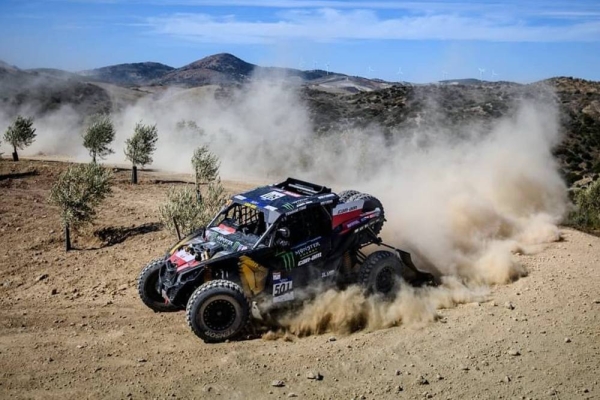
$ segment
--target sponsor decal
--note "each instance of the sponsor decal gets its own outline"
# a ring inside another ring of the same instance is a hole
[[[341,208],[336,207],[334,210],[333,214],[336,215],[343,214],[358,210],[360,206],[356,205],[350,205],[352,206],[339,207]]]
[[[300,247],[293,250],[294,253],[300,260],[296,266],[301,266],[315,260],[319,259],[322,255],[320,250],[321,246],[319,239],[321,238],[316,238],[311,242],[307,244],[301,245]]]
[[[302,197],[302,195],[292,192],[286,191],[284,191],[285,194],[292,197]]]
[[[271,191],[271,192],[264,194],[260,196],[261,199],[267,201],[272,201],[278,199],[282,197],[285,197],[285,194],[277,191]]]
[[[274,282],[273,287],[273,302],[276,303],[289,301],[294,300],[293,283],[291,279],[284,278]]]
[[[227,235],[231,234],[235,232],[235,229],[231,227],[229,227],[223,224],[220,224],[219,226],[211,228],[210,230],[217,232],[223,235]]]
[[[290,270],[295,266],[295,257],[293,252],[285,252],[276,255],[277,257],[281,257],[285,269],[289,271]]]
[[[336,270],[328,270],[330,271],[326,271],[322,272],[321,276],[322,278],[326,278],[331,276],[334,275],[335,271]]]
[[[291,204],[289,203],[287,203],[283,205],[280,207],[286,210],[294,210],[295,207]]]
[[[277,208],[269,205],[265,206],[264,208],[270,211],[277,211]]]
[[[245,200],[246,198],[246,197],[241,195],[237,195],[233,197],[236,199],[241,200]]]
[[[321,258],[322,254],[323,253],[319,252],[301,260],[298,262],[298,266],[301,266],[308,263],[318,259]]]
[[[219,243],[225,246],[230,247],[234,246],[234,244],[235,242],[222,236],[218,236],[214,239],[215,241],[215,242]]]
[[[279,281],[281,278],[281,272],[273,272],[273,281]]]
[[[258,208],[257,207],[257,205],[256,204],[252,204],[252,203],[247,202],[243,204],[244,206],[254,209]]]
[[[304,245],[296,249],[293,249],[294,253],[299,257],[302,258],[306,256],[310,255],[316,252],[320,247],[320,242],[318,242],[319,238],[317,238],[314,242]]]

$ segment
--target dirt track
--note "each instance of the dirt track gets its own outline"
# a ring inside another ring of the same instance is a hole
[[[128,171],[118,171],[114,195],[103,207],[96,226],[75,239],[78,250],[65,254],[57,213],[46,202],[49,186],[65,165],[51,162],[25,161],[18,164],[1,161],[0,174],[0,398],[207,398],[240,399],[287,398],[291,392],[301,398],[345,399],[418,398],[462,399],[531,398],[600,398],[600,238],[567,229],[563,230],[564,241],[551,244],[539,254],[519,256],[530,275],[509,285],[491,288],[486,301],[439,311],[440,321],[419,325],[405,325],[369,333],[361,332],[344,337],[334,334],[274,341],[259,339],[214,345],[203,344],[186,326],[183,313],[154,314],[138,300],[134,282],[144,263],[163,252],[174,240],[170,234],[159,229],[156,209],[169,185],[150,181],[157,176],[141,173],[142,184],[134,187],[127,183]],[[306,378],[308,371],[324,375],[321,381]],[[111,236],[102,240],[92,233],[103,230]],[[275,379],[285,382],[285,387],[270,386]],[[244,184],[234,184],[232,190],[242,189]],[[515,309],[504,306],[509,301]]]

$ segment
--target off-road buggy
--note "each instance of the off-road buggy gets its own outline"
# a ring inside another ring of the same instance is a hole
[[[393,294],[397,277],[413,283],[432,280],[432,275],[416,270],[408,253],[383,244],[378,235],[385,221],[383,205],[375,197],[355,191],[346,191],[336,194],[326,187],[290,178],[281,183],[262,187],[233,196],[209,224],[180,241],[163,257],[144,267],[138,279],[138,291],[143,303],[156,312],[185,309],[187,322],[194,333],[206,342],[220,342],[234,337],[244,329],[251,317],[262,319],[266,310],[301,301],[319,288],[329,285],[361,284],[367,292],[388,295]],[[360,250],[371,244],[389,247],[392,251],[374,251],[367,256]]]

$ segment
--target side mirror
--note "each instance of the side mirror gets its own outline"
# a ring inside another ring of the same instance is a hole
[[[285,228],[280,228],[277,230],[278,236],[283,237],[281,238],[288,239],[290,236],[290,231],[288,228],[284,227]]]

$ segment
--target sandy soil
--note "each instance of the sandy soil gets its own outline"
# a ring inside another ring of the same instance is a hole
[[[213,345],[204,344],[186,326],[183,313],[154,314],[138,300],[135,285],[136,276],[145,263],[165,250],[175,239],[159,227],[156,210],[165,195],[170,180],[182,180],[157,173],[141,173],[141,185],[128,185],[129,171],[119,170],[114,194],[101,209],[97,224],[74,238],[77,250],[65,254],[57,211],[45,201],[51,184],[66,164],[47,161],[0,162],[0,167],[0,398],[176,398],[281,399],[291,397],[314,399],[371,399],[404,398],[477,399],[585,399],[600,398],[600,238],[564,228],[563,241],[550,244],[539,254],[519,256],[530,275],[511,284],[491,288],[486,300],[439,311],[440,319],[432,323],[400,326],[373,332],[360,332],[345,336],[333,333],[286,341],[258,339]],[[248,184],[234,183],[227,188],[240,191]],[[322,380],[307,379],[307,373],[322,374]],[[284,382],[282,387],[271,386],[275,379]]]

